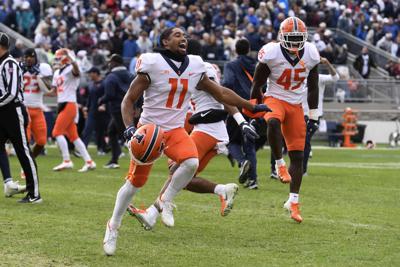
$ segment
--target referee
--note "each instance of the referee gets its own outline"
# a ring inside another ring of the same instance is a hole
[[[17,61],[9,54],[9,37],[4,33],[0,32],[0,116],[0,147],[4,147],[6,141],[10,140],[12,143],[23,170],[26,176],[26,185],[27,195],[18,203],[42,203],[39,191],[38,183],[37,166],[35,161],[32,157],[26,134],[26,128],[29,120],[27,112],[23,103],[23,83],[22,72]]]

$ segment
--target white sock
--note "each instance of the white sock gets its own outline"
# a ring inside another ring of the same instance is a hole
[[[113,214],[110,220],[111,227],[115,229],[117,229],[120,227],[123,216],[126,212],[126,210],[134,195],[138,190],[139,189],[135,187],[127,180],[123,186],[120,189],[117,194]]]
[[[289,196],[289,202],[294,203],[298,203],[299,201],[299,194],[297,193],[290,193]]]
[[[197,169],[199,162],[197,158],[189,158],[181,163],[172,176],[170,184],[169,184],[164,193],[161,197],[161,200],[164,201],[171,202],[178,192],[184,188],[190,181],[194,175]]]
[[[82,156],[86,163],[87,162],[92,160],[83,142],[80,138],[78,138],[72,143],[76,146],[75,147]]]
[[[285,162],[283,158],[280,158],[282,159],[275,160],[276,165],[279,166],[285,165]]]
[[[148,208],[147,207],[146,211],[150,216],[154,216],[158,217],[160,213],[159,212],[157,208],[156,208],[154,204],[153,204]]]
[[[215,187],[214,192],[215,194],[224,196],[225,192],[225,185],[219,184]]]
[[[68,145],[66,140],[64,136],[62,135],[58,135],[60,136],[56,136],[56,140],[62,155],[64,161],[70,161],[70,156],[68,148]]]

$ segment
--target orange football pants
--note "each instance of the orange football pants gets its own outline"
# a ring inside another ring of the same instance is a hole
[[[72,142],[79,138],[77,127],[75,123],[75,118],[77,115],[77,108],[76,103],[72,102],[68,102],[64,108],[58,115],[52,132],[52,136],[54,137],[62,135],[64,135]]]
[[[197,150],[195,144],[192,140],[187,133],[184,128],[178,128],[171,130],[164,133],[166,148],[165,146],[164,154],[169,158],[178,163],[180,163],[190,158],[198,158]],[[147,181],[149,175],[152,168],[153,164],[147,165],[139,165],[135,162],[131,160],[129,170],[126,179],[130,181],[132,185],[138,188],[143,187]]]
[[[27,132],[28,142],[32,141],[31,140],[32,134],[36,144],[43,146],[46,144],[47,140],[47,126],[44,114],[41,108],[31,108],[27,107],[29,116],[30,119],[26,130]]]
[[[191,133],[190,137],[193,141],[195,144],[198,152],[199,164],[196,174],[201,172],[207,165],[212,158],[216,155],[217,155],[217,151],[215,148],[218,142],[218,140],[211,136],[203,132],[197,131],[195,131]]]
[[[272,118],[278,119],[281,123],[281,129],[289,152],[290,151],[304,151],[306,132],[306,128],[302,106],[301,104],[291,104],[285,101],[276,98],[270,97],[265,97],[264,102],[273,112],[268,112],[263,116],[267,122]]]

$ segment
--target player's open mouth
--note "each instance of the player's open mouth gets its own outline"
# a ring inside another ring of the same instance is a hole
[[[183,43],[180,43],[178,47],[182,50],[186,51],[187,47],[186,42],[181,42]]]

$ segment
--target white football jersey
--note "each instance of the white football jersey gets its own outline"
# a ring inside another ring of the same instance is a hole
[[[319,117],[323,115],[323,100],[325,88],[327,83],[331,83],[335,82],[339,80],[339,76],[337,73],[335,76],[323,74],[319,74],[319,85],[318,83],[319,88],[319,92],[318,111],[318,115]],[[303,98],[302,105],[304,113],[305,116],[309,116],[309,112],[308,99],[307,101],[308,96],[307,83],[305,83],[306,90],[305,91]]]
[[[40,73],[38,75],[30,73],[28,71],[23,74],[24,92],[24,103],[27,107],[36,108],[43,108],[43,96],[44,92],[40,88],[37,80],[37,76],[42,77],[47,77],[52,76],[53,73],[50,65],[46,63],[39,63],[39,69]]]
[[[72,72],[73,66],[70,64],[64,68],[56,70],[54,74],[53,79],[52,85],[57,88],[57,102],[59,103],[68,102],[72,102],[77,103],[76,91],[80,83],[80,76],[74,76]]]
[[[189,55],[183,63],[174,61],[164,57],[159,53],[146,53],[141,55],[136,64],[136,72],[147,74],[150,80],[150,86],[144,92],[144,96],[143,111],[139,120],[139,124],[144,124],[153,123],[160,126],[166,131],[184,126],[185,119],[193,92],[197,90],[196,87],[202,76],[207,71],[204,63],[200,56]]]
[[[194,111],[193,113],[203,112],[203,110],[205,114],[209,109],[224,109],[224,106],[216,100],[208,93],[204,91],[200,90],[195,90],[192,96],[192,100]],[[193,131],[200,131],[210,135],[211,136],[220,141],[229,142],[229,138],[224,121],[219,121],[219,122],[203,124],[196,124],[193,129]],[[208,77],[218,83],[219,83],[216,70],[212,64],[205,62],[207,72],[206,73]]]
[[[293,58],[289,55],[279,43],[272,42],[263,46],[258,55],[259,62],[267,64],[270,70],[270,74],[268,78],[268,87],[265,96],[270,96],[287,102],[293,104],[301,104],[305,88],[303,85],[305,80],[308,76],[309,72],[320,62],[320,55],[314,44],[306,42],[303,49],[299,51],[299,55]]]

